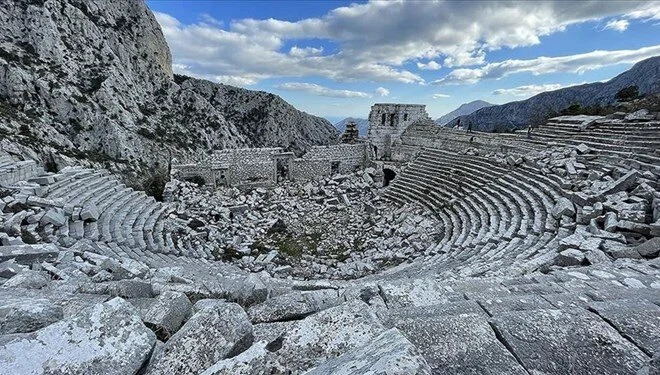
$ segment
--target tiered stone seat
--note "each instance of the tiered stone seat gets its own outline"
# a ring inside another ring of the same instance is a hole
[[[626,159],[637,160],[645,165],[652,166],[660,164],[660,121],[629,122],[624,120],[600,119],[593,121],[587,126],[577,124],[569,118],[560,117],[552,119],[546,124],[534,129],[532,138],[527,141],[541,145],[551,142],[560,145],[578,145],[583,143],[606,157],[612,155]]]
[[[17,161],[9,154],[1,150],[0,151],[0,186],[5,185],[9,185],[19,181],[24,181],[43,173],[43,168],[39,167],[36,162],[32,160],[24,161]]]
[[[527,166],[504,168],[483,157],[463,155],[445,151],[425,149],[388,188],[384,196],[398,203],[413,202],[421,204],[434,212],[444,226],[442,238],[433,250],[436,254],[420,268],[442,272],[451,270],[469,275],[500,272],[497,268],[507,268],[516,260],[521,263],[550,252],[549,243],[557,238],[556,223],[550,212],[557,199],[561,196],[561,189],[556,181],[541,175],[539,171]]]

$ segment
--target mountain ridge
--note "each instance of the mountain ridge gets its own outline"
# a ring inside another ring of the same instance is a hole
[[[454,110],[442,116],[435,120],[436,124],[443,126],[458,117],[461,116],[470,114],[482,108],[495,105],[494,104],[481,100],[475,100],[461,105]]]
[[[636,63],[628,70],[605,82],[598,82],[573,86],[556,90],[540,93],[528,99],[482,108],[468,115],[461,116],[449,122],[448,126],[457,126],[459,119],[461,127],[471,126],[473,130],[486,131],[506,131],[520,128],[544,122],[548,117],[556,114],[572,105],[577,104],[583,107],[590,106],[604,106],[616,103],[615,94],[622,89],[632,86],[637,86],[641,95],[660,92],[660,56],[655,56]]]

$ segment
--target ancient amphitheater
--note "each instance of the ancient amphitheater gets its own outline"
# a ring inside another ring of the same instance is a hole
[[[343,145],[315,148],[299,158],[280,149],[227,150],[195,160],[175,161],[163,203],[129,188],[108,171],[71,167],[49,174],[33,160],[21,160],[10,146],[0,153],[0,374],[19,374],[653,374],[660,372],[660,121],[657,112],[616,113],[607,117],[567,116],[554,118],[544,125],[514,133],[493,134],[438,127],[428,120],[423,106],[384,104],[372,107],[368,140],[345,135]]]

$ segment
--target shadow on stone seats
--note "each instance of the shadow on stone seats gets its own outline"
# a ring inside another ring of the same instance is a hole
[[[394,170],[388,168],[384,168],[383,171],[383,187],[385,187],[389,186],[390,182],[395,179],[397,174]]]

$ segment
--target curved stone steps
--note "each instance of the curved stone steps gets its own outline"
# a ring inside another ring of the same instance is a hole
[[[85,206],[88,202],[92,202],[96,197],[105,193],[106,192],[112,191],[115,187],[120,185],[120,181],[111,178],[106,181],[93,188],[88,189],[79,196],[70,200],[69,204],[76,206]]]
[[[139,195],[139,193],[130,189],[125,189],[118,200],[117,199],[106,207],[99,209],[100,215],[98,222],[102,229],[102,239],[107,242],[114,240],[114,228],[112,219],[115,218],[116,211],[119,211],[120,207],[123,207],[134,198]]]
[[[83,172],[74,174],[72,178],[61,181],[63,183],[56,187],[52,184],[46,197],[51,198],[67,198],[75,194],[79,194],[86,186],[88,182],[93,181],[106,175],[108,173],[103,170],[94,170],[87,173]]]

